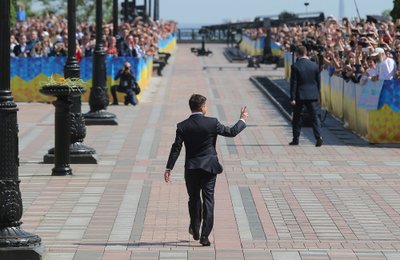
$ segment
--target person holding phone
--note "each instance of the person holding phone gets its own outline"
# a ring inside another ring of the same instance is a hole
[[[377,58],[377,75],[373,77],[372,78],[373,81],[382,80],[391,80],[394,78],[396,70],[396,64],[394,60],[386,55],[385,51],[383,48],[377,47],[379,48],[375,48],[374,52],[370,55]]]

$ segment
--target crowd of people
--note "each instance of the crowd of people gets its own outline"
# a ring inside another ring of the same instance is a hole
[[[399,62],[400,62],[400,21],[394,22],[384,20],[376,21],[355,18],[351,20],[344,18],[339,21],[333,17],[328,17],[324,22],[318,23],[305,22],[300,24],[290,26],[285,24],[278,27],[271,28],[271,39],[280,45],[282,49],[289,52],[293,52],[296,46],[303,45],[307,47],[310,56],[314,58],[320,65],[322,69],[327,69],[331,75],[336,75],[342,77],[347,81],[351,81],[355,83],[364,83],[369,80],[375,81],[380,80],[388,80],[400,78]]]
[[[29,17],[24,21],[19,21],[11,29],[11,41],[10,50],[11,56],[20,57],[37,57],[60,56],[67,56],[68,44],[68,38],[67,21],[65,17],[59,17],[55,15],[47,14],[40,18]],[[104,23],[103,28],[103,44],[105,52],[109,56],[119,56],[140,57],[153,56],[157,61],[158,57],[158,42],[167,38],[176,31],[176,23],[173,21],[154,21],[150,18],[145,19],[138,17],[132,22],[124,22],[120,24],[118,34],[114,36],[112,24]],[[79,61],[84,57],[92,56],[96,44],[95,35],[96,27],[94,23],[82,22],[77,25],[77,32],[76,34],[77,46],[76,56]]]

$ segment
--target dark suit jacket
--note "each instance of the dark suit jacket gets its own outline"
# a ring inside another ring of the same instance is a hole
[[[16,45],[13,50],[14,53],[17,58],[22,52],[21,47],[20,45]],[[28,48],[28,45],[26,45],[26,47],[24,51],[27,55],[28,56],[30,56],[31,49]]]
[[[291,100],[318,100],[320,96],[320,77],[319,68],[317,64],[309,60],[310,59],[301,58],[293,64],[291,68],[290,89],[290,96]]]
[[[221,164],[219,163],[215,146],[216,146],[217,136],[220,135],[228,137],[233,137],[240,133],[247,125],[240,119],[233,127],[228,127],[223,125],[215,118],[206,117],[200,114],[190,115],[189,118],[179,123],[177,126],[175,142],[172,146],[166,168],[172,170],[179,155],[184,142],[186,148],[185,169],[188,170],[192,170],[201,169],[207,172],[216,174],[221,173],[223,169]]]
[[[129,49],[129,47],[128,45],[125,41],[121,43],[119,50],[119,56],[133,57],[137,57],[138,56],[136,51],[135,48]]]

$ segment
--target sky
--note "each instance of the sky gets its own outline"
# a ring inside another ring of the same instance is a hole
[[[326,16],[330,15],[339,16],[339,4],[340,0],[160,0],[160,10],[161,18],[168,19],[173,19],[178,21],[180,27],[189,27],[195,25],[200,25],[219,24],[228,21],[236,22],[239,19],[253,19],[257,16],[273,15],[277,15],[285,10],[289,12],[301,13],[312,12],[324,12]],[[355,2],[357,3],[361,17],[371,14],[381,14],[383,10],[393,9],[393,0],[343,0],[344,4],[344,15],[348,17],[353,17],[357,16]],[[144,0],[137,0],[137,4],[141,4]],[[310,3],[306,11],[305,2]]]

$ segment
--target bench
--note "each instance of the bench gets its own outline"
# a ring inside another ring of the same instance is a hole
[[[152,75],[156,75],[157,74],[158,76],[162,76],[160,69],[160,63],[156,62],[158,61],[154,62],[153,60]]]

